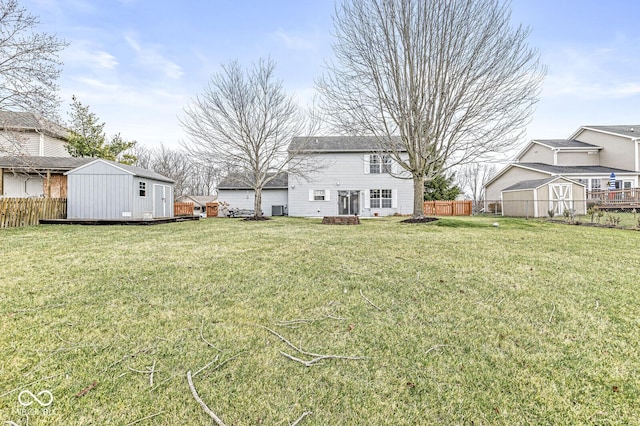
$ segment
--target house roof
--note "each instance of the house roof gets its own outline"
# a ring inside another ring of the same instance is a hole
[[[632,174],[637,174],[637,172],[604,166],[596,166],[592,165],[588,166],[559,166],[540,163],[514,163],[513,166],[521,167],[544,172],[555,175],[578,174],[610,174],[611,172],[623,174],[627,173]]]
[[[217,200],[217,196],[213,196],[191,195],[183,195],[179,197],[178,196],[177,200],[191,200],[195,205],[202,206],[206,206],[207,203],[213,202]]]
[[[613,134],[621,136],[635,139],[636,138],[640,138],[640,124],[636,125],[624,125],[586,126],[582,126],[576,133],[577,135],[581,130],[586,129]]]
[[[552,177],[541,179],[522,181],[508,187],[501,191],[513,191],[531,189],[536,189],[559,179],[564,179],[570,182],[580,185],[585,186],[579,182],[575,182],[569,179],[564,178],[561,176],[552,176]]]
[[[288,148],[289,152],[364,152],[379,151],[380,147],[379,138],[371,136],[312,136],[308,137],[294,137],[291,142]],[[399,145],[400,138],[394,138]],[[406,150],[399,147],[400,152]]]
[[[96,159],[92,158],[60,157],[21,156],[6,156],[4,157],[0,157],[0,168],[17,169],[27,171],[68,171],[89,163]]]
[[[591,144],[584,142],[572,139],[536,139],[532,141],[552,148],[588,149],[602,149],[602,147]]]
[[[18,112],[14,111],[0,110],[0,130],[27,131],[37,131],[62,140],[68,140],[69,130],[37,114],[30,112]]]
[[[125,172],[134,176],[146,178],[165,182],[174,183],[175,181],[167,177],[153,171],[137,167],[114,162],[113,161],[97,158],[90,158],[89,161],[70,171],[65,174],[73,173],[84,168],[97,163],[101,162],[107,164],[111,166],[119,169]]]
[[[218,185],[218,189],[249,190],[254,189],[246,184],[246,179],[243,179],[237,175],[230,175],[223,179]],[[288,189],[288,173],[282,173],[274,179],[269,182],[265,185],[264,189]]]

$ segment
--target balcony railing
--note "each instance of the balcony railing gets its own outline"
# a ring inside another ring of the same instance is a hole
[[[628,188],[630,189],[614,190],[595,190],[587,191],[587,202],[591,202],[600,205],[607,206],[622,205],[627,206],[640,205],[640,188]]]

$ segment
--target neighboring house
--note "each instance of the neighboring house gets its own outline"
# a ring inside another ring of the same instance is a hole
[[[294,138],[289,147],[289,152],[303,157],[306,162],[311,165],[310,170],[303,176],[291,174],[269,184],[262,192],[262,210],[266,216],[286,213],[291,216],[310,217],[348,215],[356,215],[364,217],[383,216],[398,214],[411,214],[413,210],[413,183],[411,179],[404,179],[400,167],[391,159],[390,155],[380,152],[375,139],[367,137],[312,137],[310,138]],[[229,203],[229,208],[253,209],[254,191],[244,185],[225,180],[218,186],[218,201]]]
[[[246,184],[243,180],[233,176],[228,176],[219,183],[218,188],[218,194],[217,198],[219,202],[227,204],[226,208],[221,207],[219,210],[219,215],[224,216],[227,209],[254,210],[255,191]],[[288,195],[288,175],[283,173],[268,183],[262,190],[262,211],[265,216],[270,216],[287,215]]]
[[[68,178],[67,219],[143,219],[173,217],[173,197],[174,181],[157,173],[148,170],[100,159],[93,160],[64,174]]]
[[[12,156],[69,157],[71,156],[66,149],[69,131],[63,127],[44,118],[34,113],[7,111],[0,110],[0,156]]]
[[[206,216],[206,204],[214,202],[217,200],[217,196],[188,195],[182,195],[176,199],[176,202],[183,203],[193,203],[194,207],[193,216]]]
[[[527,202],[534,193],[541,200],[550,203],[547,210],[539,204],[536,214],[531,216],[547,216],[549,209],[560,215],[569,206],[579,214],[585,214],[587,201],[595,194],[608,188],[612,182],[614,188],[620,190],[630,190],[639,186],[640,168],[640,126],[618,125],[620,126],[583,126],[567,139],[532,140],[520,151],[513,162],[504,168],[485,184],[486,195],[485,210],[491,212],[502,208],[503,215],[521,215],[532,210],[518,204]],[[562,177],[564,180],[553,180],[557,177]]]
[[[67,198],[67,177],[63,174],[95,159],[89,158],[58,157],[19,156],[0,157],[0,196],[20,198],[33,197]]]

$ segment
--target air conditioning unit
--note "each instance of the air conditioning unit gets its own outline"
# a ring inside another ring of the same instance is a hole
[[[272,208],[272,216],[282,216],[286,215],[286,210],[285,206],[281,205],[273,205]]]

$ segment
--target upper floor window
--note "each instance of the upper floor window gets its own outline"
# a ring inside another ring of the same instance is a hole
[[[142,197],[146,197],[146,182],[139,182],[139,196]]]
[[[391,169],[392,160],[390,155],[386,154],[370,154],[369,157],[369,173],[373,174],[390,173]]]

